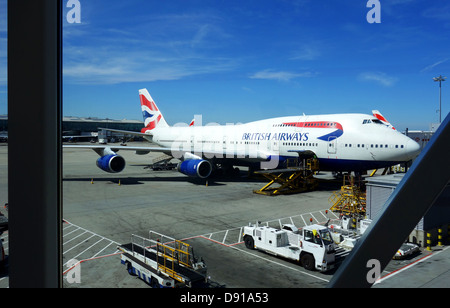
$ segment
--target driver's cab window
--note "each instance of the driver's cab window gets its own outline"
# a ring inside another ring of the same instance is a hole
[[[318,231],[315,236],[312,231],[308,230],[304,230],[304,240],[309,242],[321,245],[322,244],[320,238]]]

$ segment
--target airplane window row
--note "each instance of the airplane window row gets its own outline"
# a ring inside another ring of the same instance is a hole
[[[316,146],[317,148],[318,144],[319,143],[303,143],[287,142],[283,142],[283,145],[286,146]]]
[[[246,141],[245,144],[254,144],[258,145],[261,143],[258,141]]]
[[[389,148],[389,145],[387,144],[371,144],[370,147],[373,148]],[[395,147],[396,149],[401,148],[403,149],[404,147],[404,145],[395,145]],[[365,144],[357,144],[356,147],[361,148],[359,147],[364,148],[365,146]],[[352,144],[345,144],[345,147],[352,147]],[[392,147],[394,147],[393,145]]]
[[[274,124],[273,127],[293,127],[297,126],[293,123],[287,123],[283,124]]]
[[[321,122],[317,123],[307,123],[306,122],[305,127],[323,127],[336,126],[336,123],[326,122]]]
[[[215,141],[201,140],[203,141],[198,141],[198,143],[220,143],[220,141]]]
[[[304,123],[304,127],[332,127],[336,126],[336,123],[328,122],[314,122],[312,123]],[[294,127],[297,125],[294,123],[286,123],[282,124],[274,124],[273,127]]]

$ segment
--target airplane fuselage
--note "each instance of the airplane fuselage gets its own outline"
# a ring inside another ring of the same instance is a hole
[[[321,170],[359,171],[385,167],[408,161],[417,155],[419,148],[417,143],[370,115],[360,114],[334,114],[328,115],[295,116],[274,118],[237,125],[212,126],[170,127],[154,128],[146,139],[167,148],[171,148],[173,157],[177,157],[177,153],[183,153],[190,152],[204,159],[217,160],[227,159],[232,160],[233,165],[245,165],[256,162],[266,162],[265,168],[262,164],[262,169],[276,168],[275,163],[286,158],[294,158],[307,151],[314,153],[319,160]],[[268,163],[273,160],[272,164]]]
[[[122,172],[126,164],[124,158],[117,154],[117,150],[134,150],[140,155],[152,152],[162,152],[179,159],[178,171],[191,177],[208,178],[215,167],[228,169],[233,166],[249,166],[253,169],[273,169],[286,167],[285,162],[291,158],[305,158],[313,156],[318,158],[320,171],[363,171],[391,166],[409,161],[416,157],[421,147],[414,141],[396,130],[377,110],[373,110],[373,115],[359,114],[338,114],[279,117],[235,125],[196,125],[194,120],[189,126],[170,126],[146,89],[140,89],[139,94],[144,122],[141,132],[134,132],[111,129],[104,129],[120,133],[138,136],[158,145],[158,147],[98,146],[77,146],[92,148],[100,157],[96,163],[99,168],[110,173]]]

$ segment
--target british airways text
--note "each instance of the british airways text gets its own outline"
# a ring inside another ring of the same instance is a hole
[[[247,141],[256,141],[267,140],[288,141],[308,141],[309,137],[308,134],[310,133],[301,133],[295,132],[293,133],[244,133],[242,139],[242,140]]]

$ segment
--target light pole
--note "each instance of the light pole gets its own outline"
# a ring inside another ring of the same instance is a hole
[[[434,77],[433,80],[437,82],[438,80],[439,82],[439,123],[441,123],[441,109],[442,111],[441,102],[441,82],[446,80],[447,77],[443,77],[441,74],[439,77]]]

